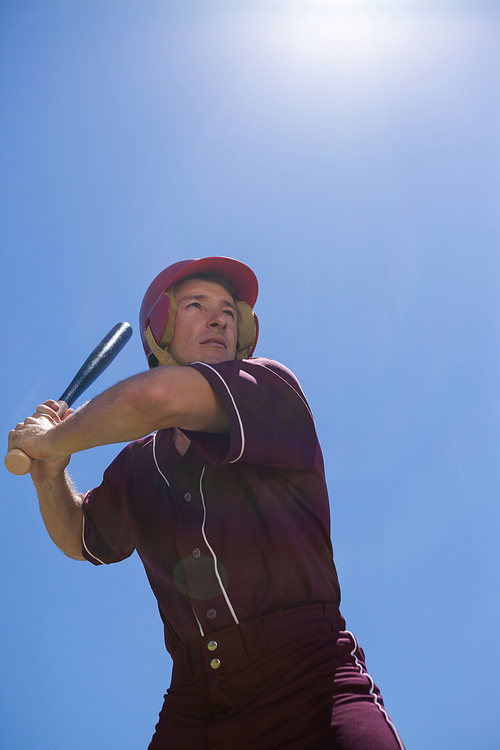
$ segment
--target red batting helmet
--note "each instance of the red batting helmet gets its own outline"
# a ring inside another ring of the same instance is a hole
[[[258,284],[256,276],[248,266],[234,259],[226,257],[210,257],[206,258],[185,260],[174,263],[159,273],[147,289],[142,302],[139,318],[141,337],[150,368],[160,363],[165,364],[176,364],[167,351],[173,337],[176,307],[175,296],[170,290],[181,281],[194,275],[209,272],[218,273],[229,281],[236,291],[238,312],[238,340],[236,358],[241,359],[250,357],[255,349],[258,333],[258,320],[253,310],[258,294]]]

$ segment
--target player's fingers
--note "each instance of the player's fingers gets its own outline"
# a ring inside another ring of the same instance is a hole
[[[44,402],[41,406],[48,406],[57,412],[59,408],[59,403],[53,399],[49,399]]]
[[[58,416],[54,413],[45,413],[35,412],[31,417],[27,417],[23,424],[26,428],[26,426],[36,425],[40,426],[44,425],[44,421],[47,420],[50,424],[54,426],[61,421]],[[46,429],[46,422],[45,427]]]
[[[51,401],[49,402],[45,402],[37,406],[36,413],[48,413],[53,414],[58,412],[59,406],[56,402]]]
[[[56,423],[60,421],[58,414],[59,405],[55,402],[51,401],[49,402],[45,402],[37,407],[36,412],[31,416],[35,418],[42,416],[49,418],[52,421]]]
[[[38,424],[41,417],[42,418],[50,419],[50,416],[46,414],[40,414],[36,413],[30,417],[27,417],[24,422],[24,426],[32,425],[34,424]]]

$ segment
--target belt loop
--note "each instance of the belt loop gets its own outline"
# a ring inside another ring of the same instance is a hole
[[[263,630],[261,619],[257,619],[252,621],[248,621],[240,623],[240,629],[247,653],[250,661],[254,662],[268,650],[266,639]]]
[[[181,670],[182,674],[187,675],[194,682],[195,674],[190,651],[192,646],[188,643],[183,645],[172,654],[173,661]]]
[[[345,621],[338,608],[336,605],[329,603],[323,603],[324,616],[331,626],[333,631],[338,632],[345,631],[346,625]]]

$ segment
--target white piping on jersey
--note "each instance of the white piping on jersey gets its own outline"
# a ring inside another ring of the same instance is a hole
[[[202,362],[195,362],[194,364],[199,364],[203,365],[207,367],[211,370],[220,378],[226,389],[230,397],[238,419],[240,429],[241,441],[241,450],[239,456],[229,463],[234,463],[238,461],[243,454],[245,446],[245,436],[242,421],[234,399],[232,394],[226,382],[217,370],[212,367],[206,363]]]
[[[192,610],[199,628],[201,636],[203,637],[205,634],[201,624],[199,620],[193,607],[192,606]]]
[[[152,451],[155,464],[157,469],[159,473],[165,481],[168,487],[170,488],[170,485],[167,479],[160,469],[157,459],[156,454],[156,439],[157,433],[156,431],[153,435]]]
[[[100,563],[100,564],[107,565],[107,564],[91,553],[86,544],[85,539],[85,516],[83,513],[82,534],[82,542],[84,547],[86,551],[89,555]]]
[[[206,544],[212,554],[214,561],[214,571],[227,605],[236,624],[238,625],[239,621],[225,589],[218,570],[217,558],[215,552],[209,543],[205,532],[206,510],[206,506],[203,491],[202,482],[205,471],[205,467],[204,466],[200,478],[200,493],[204,512],[202,526],[202,534]]]
[[[355,653],[358,646],[355,636],[350,631],[346,631],[351,638],[354,644],[351,654],[355,661],[355,665],[359,670],[360,674],[366,677],[369,681],[370,685],[369,694],[373,697],[375,705],[379,708],[389,726],[393,732],[401,750],[405,750],[403,743],[395,726],[388,715],[383,705],[380,703],[379,698],[375,692],[375,685],[373,680],[369,673],[363,667],[359,661]]]

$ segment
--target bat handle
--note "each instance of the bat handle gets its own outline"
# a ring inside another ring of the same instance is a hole
[[[32,459],[20,449],[14,448],[7,452],[4,461],[5,465],[9,472],[18,476],[27,474],[31,471],[32,463]]]
[[[20,449],[14,448],[7,452],[4,461],[5,465],[9,472],[19,476],[27,474],[31,471],[33,459]],[[63,401],[59,401],[59,407],[58,414],[61,418],[69,406]]]

